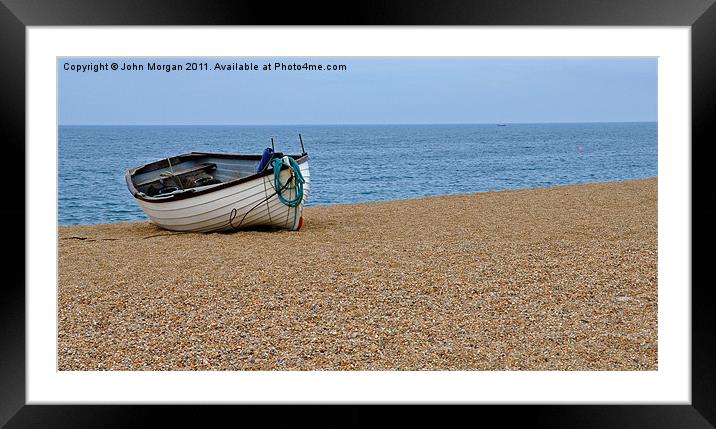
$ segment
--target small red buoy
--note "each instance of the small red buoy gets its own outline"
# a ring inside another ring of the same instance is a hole
[[[302,228],[303,222],[303,218],[302,215],[299,219],[299,221],[296,229],[295,229],[296,231],[300,230],[301,226]]]

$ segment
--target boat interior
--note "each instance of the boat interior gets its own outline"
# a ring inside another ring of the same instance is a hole
[[[260,171],[258,168],[262,160],[262,155],[239,155],[202,153],[192,152],[193,153],[168,158],[154,162],[128,172],[128,178],[136,191],[150,197],[162,197],[184,192],[189,189],[206,188],[256,175],[272,169],[270,163],[264,162]],[[271,159],[285,156],[280,151],[272,154]],[[288,155],[296,160],[303,155]]]

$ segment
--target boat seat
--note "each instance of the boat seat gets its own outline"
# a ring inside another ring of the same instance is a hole
[[[185,169],[179,170],[174,170],[173,175],[176,176],[180,176],[200,171],[211,171],[217,168],[216,163],[203,163],[196,166]],[[151,179],[135,184],[136,188],[160,181],[161,177]]]

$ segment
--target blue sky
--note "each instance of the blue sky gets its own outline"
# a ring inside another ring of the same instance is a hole
[[[380,124],[403,123],[503,123],[657,121],[657,59],[567,59],[405,58],[191,58],[183,59],[155,58],[58,58],[60,124],[162,124],[166,125],[193,124]],[[346,64],[346,71],[178,71],[168,72],[147,70],[147,62],[164,64],[207,63],[211,69],[217,61],[223,64],[251,62],[260,66],[266,63]],[[143,71],[116,71],[80,72],[65,70],[65,66],[109,63],[141,63]]]

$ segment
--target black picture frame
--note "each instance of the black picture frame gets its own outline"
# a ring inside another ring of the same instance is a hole
[[[707,150],[716,144],[716,84],[716,7],[713,0],[663,1],[620,0],[616,1],[565,0],[415,1],[332,3],[322,1],[301,3],[176,1],[104,1],[0,0],[0,67],[2,152],[12,160],[6,166],[13,177],[25,177],[25,166],[18,159],[25,160],[25,31],[27,26],[119,25],[522,25],[627,26],[687,26],[691,28],[692,88],[692,231],[698,226],[698,235],[692,233],[692,285],[684,284],[684,288],[692,287],[692,354],[691,405],[613,405],[487,406],[438,408],[410,406],[391,408],[388,415],[376,419],[373,412],[387,410],[379,406],[290,407],[277,412],[262,406],[236,408],[232,406],[49,406],[25,405],[25,231],[30,228],[25,219],[25,194],[11,193],[0,207],[0,217],[6,226],[3,265],[4,279],[0,304],[0,424],[9,427],[70,427],[143,426],[151,420],[166,423],[169,418],[183,426],[212,426],[212,422],[245,420],[247,412],[273,426],[301,423],[349,426],[405,423],[409,420],[444,425],[497,421],[502,425],[520,425],[556,427],[714,427],[716,423],[716,344],[712,330],[716,325],[709,296],[710,282],[697,281],[698,273],[703,272],[709,254],[697,252],[698,244],[713,244],[716,214],[707,200],[711,194],[705,168],[699,168],[711,159]]]

